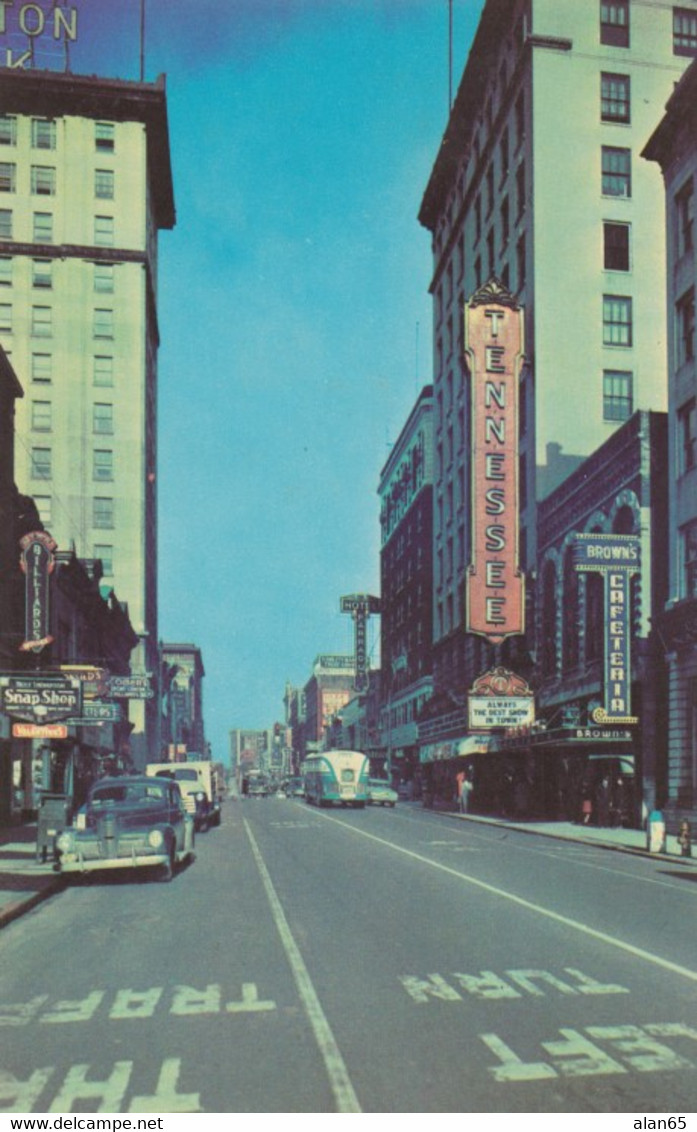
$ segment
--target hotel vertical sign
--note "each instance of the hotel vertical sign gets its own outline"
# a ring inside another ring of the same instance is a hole
[[[513,297],[497,280],[493,279],[473,295],[465,310],[465,349],[471,376],[472,466],[471,535],[472,555],[466,582],[466,630],[484,636],[496,645],[509,636],[524,633],[524,578],[519,565],[519,379],[523,356],[523,313]]]

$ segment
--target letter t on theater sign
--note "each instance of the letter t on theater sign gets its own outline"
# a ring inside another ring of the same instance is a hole
[[[519,384],[523,355],[523,312],[513,297],[498,280],[492,279],[474,294],[465,308],[465,352],[471,380],[472,490],[470,513],[472,554],[466,581],[466,631],[484,636],[496,645],[509,636],[524,633],[524,578],[519,565]]]

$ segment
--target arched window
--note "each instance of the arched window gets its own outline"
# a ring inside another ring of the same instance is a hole
[[[572,546],[568,546],[564,557],[563,574],[562,640],[562,663],[564,672],[572,671],[578,667],[579,661],[579,594],[578,575],[574,568]]]
[[[595,662],[601,659],[603,655],[604,639],[604,576],[599,573],[588,573],[585,575],[586,587],[585,623],[585,659],[587,664]]]
[[[557,605],[556,582],[556,570],[553,562],[548,562],[545,567],[543,577],[543,603],[541,625],[541,662],[543,676],[548,677],[556,676],[557,670]]]

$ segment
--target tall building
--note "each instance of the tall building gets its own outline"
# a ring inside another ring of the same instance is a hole
[[[660,175],[638,157],[670,93],[697,48],[697,1],[687,0],[679,7],[650,0],[487,0],[421,206],[419,220],[432,233],[434,325],[435,466],[434,531],[434,685],[464,691],[496,658],[530,673],[532,662],[520,636],[508,640],[495,658],[488,641],[464,634],[462,593],[472,549],[469,536],[471,420],[468,379],[463,357],[463,306],[469,298],[495,276],[525,309],[525,364],[520,378],[519,447],[520,562],[528,577],[528,622],[534,616],[537,504],[638,409],[659,410],[666,407],[664,282],[665,254]],[[453,540],[453,570],[446,570],[448,541]]]
[[[394,773],[410,780],[418,763],[417,718],[422,706],[432,693],[433,469],[433,387],[427,384],[422,390],[381,472],[378,490],[381,504],[381,653],[382,673],[380,737],[387,763]],[[441,568],[448,569],[454,552],[452,535],[446,542],[444,551],[450,558]]]
[[[80,558],[101,558],[105,583],[113,583],[140,639],[132,668],[156,673],[158,660],[157,607],[157,363],[159,336],[157,309],[158,232],[174,226],[175,218],[164,79],[151,84],[9,68],[0,70],[0,339],[27,394],[17,411],[16,480],[20,491],[35,497],[42,519],[62,549],[74,548]],[[132,756],[142,766],[149,750],[158,749],[159,705],[156,701],[132,701]]]
[[[668,549],[669,592],[665,610],[656,623],[668,662],[668,754],[663,794],[658,801],[675,821],[697,817],[697,338],[695,326],[695,295],[697,287],[697,243],[695,231],[695,198],[697,194],[697,63],[692,64],[671,96],[663,118],[647,145],[643,155],[659,164],[665,179],[667,258],[667,307],[670,332],[668,341],[669,407],[669,466]],[[697,26],[690,24],[690,47],[697,47]]]

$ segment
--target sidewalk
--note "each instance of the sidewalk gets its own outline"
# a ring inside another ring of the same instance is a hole
[[[52,861],[42,862],[36,859],[37,823],[0,828],[0,928],[58,891],[63,887],[63,881],[54,870]]]
[[[532,833],[546,837],[593,845],[606,849],[661,859],[690,866],[697,867],[697,842],[693,847],[693,856],[689,858],[683,857],[675,835],[670,833],[666,838],[666,851],[660,854],[648,852],[646,831],[637,829],[601,827],[559,821],[555,822],[529,821],[483,816],[472,813],[464,814],[451,810],[434,810],[443,816],[457,820],[498,826],[526,833]]]

